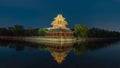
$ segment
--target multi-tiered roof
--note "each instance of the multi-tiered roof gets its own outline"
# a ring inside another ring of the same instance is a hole
[[[67,21],[65,21],[65,18],[61,15],[63,14],[58,14],[56,18],[55,17],[53,22],[52,20],[51,26],[52,24],[53,28],[66,28],[66,25],[68,25]]]

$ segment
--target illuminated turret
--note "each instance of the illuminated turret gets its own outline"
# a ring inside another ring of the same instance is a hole
[[[65,20],[65,18],[61,15],[63,14],[58,14],[56,18],[55,17],[53,22],[52,20],[51,26],[52,24],[53,28],[66,28],[66,24],[67,26],[68,24]]]
[[[68,37],[69,35],[69,39],[71,37],[73,37],[73,32],[68,28],[67,27],[68,24],[66,20],[65,22],[65,18],[61,15],[63,14],[58,14],[57,17],[55,17],[51,24],[52,26],[52,28],[48,31],[46,35],[49,36],[61,36]]]

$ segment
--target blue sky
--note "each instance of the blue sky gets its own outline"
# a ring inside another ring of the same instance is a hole
[[[20,24],[25,26],[27,28],[32,27],[37,28],[50,27],[50,24],[54,17],[56,17],[57,14],[61,13],[65,17],[69,24],[68,27],[74,28],[75,24],[81,24],[85,25],[90,28],[92,27],[96,27],[111,30],[120,31],[120,0],[0,0],[0,27],[7,27],[12,26],[16,24]]]

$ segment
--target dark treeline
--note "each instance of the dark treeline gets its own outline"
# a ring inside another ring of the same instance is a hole
[[[91,37],[100,38],[98,37],[103,38],[117,38],[115,37],[120,38],[120,32],[115,31],[111,31],[98,28],[93,27],[95,28],[90,28],[90,29],[85,26],[80,24],[76,24],[75,28],[71,30],[75,31],[74,32],[75,36],[79,38],[82,37],[83,38],[87,37]]]
[[[0,28],[0,36],[37,36],[41,34],[39,33],[41,33],[43,35],[43,36],[46,34],[44,34],[45,32],[44,29],[43,30],[43,31],[39,31],[41,30],[38,28],[33,28],[31,27],[27,29],[23,28],[25,27],[21,25],[14,25],[14,26],[6,28]],[[113,31],[103,30],[105,29],[94,28],[90,28],[92,29],[88,29],[87,36],[90,37],[115,37],[120,38],[120,32]],[[75,32],[73,28],[72,30],[74,32]],[[40,32],[43,32],[43,33]]]
[[[88,30],[88,37],[117,37],[118,38],[119,37],[120,39],[120,32],[112,31],[105,30],[103,29],[96,28],[92,28]]]
[[[0,28],[0,36],[37,36],[39,34],[37,33],[38,29],[37,28],[33,28],[31,27],[27,29],[26,29],[21,25],[15,25],[12,27],[4,28]]]

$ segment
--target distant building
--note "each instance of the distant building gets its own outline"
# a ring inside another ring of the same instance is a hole
[[[52,28],[49,28],[51,29],[47,32],[47,36],[73,36],[73,32],[68,28],[66,27],[68,24],[66,20],[65,22],[65,18],[61,15],[63,14],[58,14],[56,18],[55,17],[53,22],[52,20],[51,26],[52,24]]]

